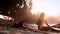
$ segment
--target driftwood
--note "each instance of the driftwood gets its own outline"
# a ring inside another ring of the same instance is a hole
[[[13,19],[13,18],[6,16],[2,16],[4,15],[0,16],[1,17],[0,20],[0,26],[1,24],[4,25],[11,24],[11,25],[15,23]]]
[[[60,32],[60,28],[56,28],[52,26],[51,26],[47,24],[49,23],[45,22],[48,27],[47,29],[49,30],[58,31]]]

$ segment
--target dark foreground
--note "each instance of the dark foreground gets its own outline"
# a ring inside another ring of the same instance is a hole
[[[12,28],[8,29],[3,27],[0,27],[0,34],[60,34],[59,32],[55,32],[45,31],[33,31],[26,28],[22,29],[24,28]]]

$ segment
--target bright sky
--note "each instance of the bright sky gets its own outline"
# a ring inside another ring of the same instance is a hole
[[[37,14],[37,12],[40,13],[38,12],[43,12],[47,15],[58,15],[60,11],[60,0],[32,0],[33,4],[32,11],[31,10],[32,14]]]

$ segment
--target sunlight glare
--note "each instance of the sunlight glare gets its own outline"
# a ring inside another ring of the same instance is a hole
[[[31,13],[37,15],[38,15],[38,13],[44,12],[46,16],[47,14],[48,16],[51,15],[55,16],[58,15],[59,11],[60,11],[59,8],[58,8],[54,5],[48,4],[45,2],[41,0],[36,1],[38,0],[32,0],[32,4],[33,2],[32,7]]]
[[[4,16],[2,15],[0,15],[0,18],[4,19]]]

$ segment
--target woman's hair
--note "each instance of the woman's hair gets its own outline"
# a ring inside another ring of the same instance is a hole
[[[42,12],[40,15],[40,18],[45,16],[46,15]]]

